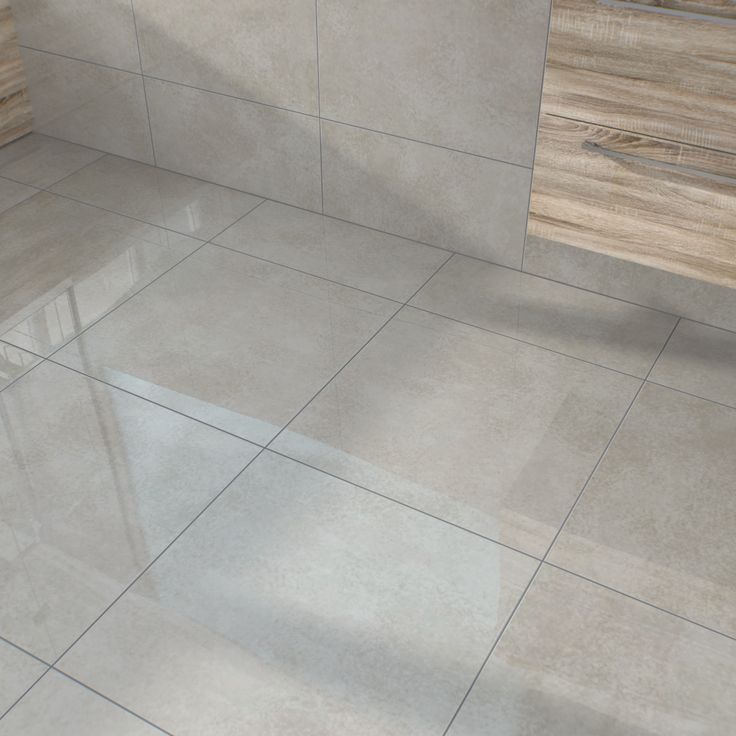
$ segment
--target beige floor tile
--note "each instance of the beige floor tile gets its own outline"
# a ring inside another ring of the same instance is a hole
[[[0,178],[0,213],[4,212],[12,207],[37,193],[37,189],[6,179]]]
[[[29,370],[41,360],[38,356],[34,355],[7,343],[0,341],[0,391],[8,385]]]
[[[48,668],[40,662],[5,642],[0,640],[0,718],[43,673]],[[0,727],[4,721],[0,719]]]

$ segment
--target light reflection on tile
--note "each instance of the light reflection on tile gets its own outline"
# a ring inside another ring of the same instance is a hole
[[[41,358],[7,343],[0,341],[0,391],[7,386],[39,362]]]
[[[522,734],[552,736],[723,736],[732,733],[736,717],[736,642],[546,565],[540,572],[451,727],[447,736],[518,736]]]
[[[47,355],[201,245],[200,241],[47,193],[40,193],[0,216],[0,270],[4,277],[0,283],[0,338],[41,355]]]
[[[0,635],[49,661],[60,654],[187,523],[217,494],[256,453],[254,446],[51,363],[43,364],[0,393],[0,573]]]
[[[417,736],[441,732],[536,567],[536,561],[266,451],[61,661],[60,668],[179,736],[207,734],[329,734]]]

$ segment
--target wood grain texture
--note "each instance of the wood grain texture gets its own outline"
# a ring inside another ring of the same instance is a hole
[[[31,131],[32,121],[30,99],[28,94],[25,76],[18,48],[14,22],[8,5],[4,0],[0,0],[0,145],[3,145]]]
[[[736,288],[736,156],[544,114],[540,120],[529,221],[530,234],[719,284]]]
[[[736,152],[736,23],[723,20],[716,11],[727,18],[734,14],[734,4],[713,3],[670,2],[666,5],[694,11],[696,5],[709,6],[713,21],[649,12],[622,2],[613,7],[600,0],[554,0],[542,104],[543,112],[722,151]]]
[[[712,15],[718,17],[736,19],[736,0],[627,0],[627,1],[641,5],[684,12],[695,13],[706,15]]]

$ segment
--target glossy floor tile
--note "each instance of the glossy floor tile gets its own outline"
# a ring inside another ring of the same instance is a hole
[[[66,364],[260,444],[266,444],[396,311],[395,303],[213,245],[207,245],[58,353],[55,358]]]
[[[682,319],[654,368],[650,377],[652,381],[705,398],[736,407],[736,333],[685,320]]]
[[[450,729],[447,736],[542,736],[727,736],[736,721],[736,642],[553,568],[543,567]]]
[[[641,383],[636,379],[411,308],[405,308],[276,439],[273,448],[533,555],[543,555]]]
[[[46,674],[0,722],[0,736],[86,736],[162,736],[160,730],[63,675],[53,670]]]
[[[105,156],[53,187],[52,191],[107,209],[204,240],[209,240],[259,204],[262,200],[247,194],[133,161],[114,156]]]
[[[488,649],[536,568],[536,561],[269,452],[260,457],[59,663],[60,668],[169,731],[180,735],[257,733],[263,736],[312,733],[419,735],[442,732]]]
[[[31,134],[0,148],[0,176],[34,187],[45,188],[101,157],[103,153],[81,146],[35,133]]]
[[[448,252],[296,208],[268,201],[216,238],[214,242],[254,256],[262,258],[402,302],[407,300],[449,257]]]
[[[410,303],[415,306],[611,368],[644,378],[648,372],[676,323],[676,317],[472,259],[455,255]]]
[[[35,681],[43,675],[47,668],[44,664],[4,641],[0,640],[0,718],[25,692]],[[0,727],[4,721],[0,719]]]
[[[0,337],[6,341],[46,356],[200,246],[200,241],[44,192],[38,194],[0,215],[0,312]]]
[[[551,562],[727,634],[736,637],[736,545],[732,539],[736,521],[736,451],[736,410],[648,383],[644,387],[550,554]]]
[[[2,512],[2,563],[0,569],[0,635],[49,662],[57,657],[255,455],[255,446],[46,361],[0,393],[0,501]]]
[[[1,213],[37,193],[37,189],[6,179],[0,178],[0,213]]]
[[[0,390],[4,389],[11,383],[40,362],[41,358],[10,344],[0,341]]]

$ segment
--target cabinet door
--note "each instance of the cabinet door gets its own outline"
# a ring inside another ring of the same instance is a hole
[[[31,131],[31,108],[22,64],[18,49],[14,23],[7,0],[0,0],[0,145],[7,143]]]

